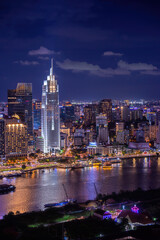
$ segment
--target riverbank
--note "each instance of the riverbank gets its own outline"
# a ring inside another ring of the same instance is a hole
[[[141,226],[141,231],[138,230],[126,231],[129,222],[125,221],[118,223],[112,219],[101,219],[95,215],[96,209],[100,209],[104,208],[104,202],[100,200],[95,202],[97,203],[97,207],[93,207],[89,209],[83,207],[76,203],[67,205],[65,207],[57,208],[50,208],[43,211],[31,212],[20,214],[18,211],[15,215],[12,211],[7,215],[5,215],[3,220],[0,221],[0,230],[2,238],[6,239],[9,236],[12,240],[17,238],[21,240],[27,239],[32,237],[33,240],[42,237],[49,240],[52,236],[53,239],[64,239],[64,236],[69,239],[116,239],[123,236],[127,236],[128,232],[130,236],[142,236],[137,239],[152,239],[150,238],[146,238],[145,231],[149,236],[153,234],[154,229],[158,235],[160,237],[160,225],[145,226]],[[160,196],[160,189],[149,190],[145,191],[141,189],[138,189],[134,191],[124,191],[117,194],[107,195],[106,196],[108,199],[113,197],[117,204],[122,202],[117,201],[119,199],[127,201],[135,197],[142,200],[140,204],[143,207],[139,210],[147,213],[150,209],[157,208],[156,212],[149,212],[153,219],[155,218],[156,222],[158,223],[160,219],[159,210],[157,206],[159,203],[158,199],[153,198],[159,196]],[[105,211],[108,210],[107,204],[105,207]],[[159,239],[158,237],[153,239]],[[150,200],[150,202],[145,203]],[[86,204],[87,202],[83,203]]]
[[[83,163],[79,164],[76,163],[72,164],[71,164],[66,161],[67,162],[62,163],[61,160],[56,162],[55,161],[51,162],[41,163],[34,164],[34,166],[26,166],[25,169],[22,169],[22,166],[18,166],[18,165],[14,167],[12,166],[6,166],[8,167],[2,166],[0,168],[0,179],[4,178],[5,177],[18,177],[25,173],[30,172],[41,169],[53,168],[72,169],[77,169],[87,167],[97,167],[97,166],[101,167],[101,164],[97,165],[93,161],[97,159],[90,160],[82,159],[81,162]],[[150,154],[136,155],[132,155],[112,157],[108,157],[108,159],[109,161],[117,159],[120,159],[121,161],[134,158],[136,159],[139,158],[158,157],[156,153],[152,153]],[[88,162],[89,160],[90,162],[90,163]]]
[[[151,154],[146,154],[136,155],[132,154],[134,155],[128,155],[118,157],[121,159],[137,158],[141,158],[150,157],[155,157],[153,156],[158,157],[157,154],[158,153],[149,153]]]
[[[55,163],[51,164],[48,164],[44,165],[46,164],[31,167],[29,166],[28,168],[28,166],[24,169],[21,168],[23,167],[16,168],[18,167],[14,168],[0,169],[0,179],[4,177],[17,177],[28,172],[30,172],[41,169],[54,168],[55,166],[56,168]]]

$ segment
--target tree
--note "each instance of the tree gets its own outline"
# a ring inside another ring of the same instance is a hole
[[[26,167],[26,165],[24,163],[22,166],[23,171]]]

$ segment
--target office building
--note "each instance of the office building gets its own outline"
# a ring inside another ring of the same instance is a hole
[[[105,114],[107,116],[107,120],[110,121],[112,121],[112,100],[110,99],[104,99],[100,101],[99,106],[99,113]]]
[[[61,105],[60,111],[60,115],[61,119],[65,122],[66,121],[73,121],[75,119],[74,110],[74,106],[69,102],[65,102],[65,105],[64,103],[62,107]]]
[[[0,118],[0,159],[4,157],[5,153],[5,120],[3,119],[3,115],[1,115]]]
[[[44,148],[44,139],[42,137],[38,136],[37,135],[35,142],[35,150],[38,151],[43,152]]]
[[[28,151],[28,142],[27,125],[23,123],[22,123],[18,116],[15,115],[13,118],[9,118],[4,120],[5,122],[5,154],[7,157],[18,156],[26,156]]]
[[[116,136],[117,134],[117,133],[123,131],[124,129],[124,122],[116,122]]]
[[[56,150],[60,150],[60,123],[59,102],[59,87],[55,78],[55,76],[53,73],[53,58],[51,61],[50,75],[48,75],[46,80],[44,80],[42,88],[42,102],[41,123],[41,130],[42,136],[44,140],[44,152],[46,153],[51,152],[55,152]]]
[[[105,127],[99,127],[98,132],[97,142],[103,144],[108,144],[109,142],[109,138],[108,127],[107,126]]]
[[[124,121],[130,121],[130,108],[127,106],[121,106],[121,120]]]
[[[32,103],[33,107],[33,126],[34,130],[38,130],[41,126],[41,101],[39,100],[33,99],[33,105]]]
[[[96,116],[96,127],[99,128],[99,126],[107,126],[108,125],[107,116],[104,114],[100,114]]]
[[[8,115],[8,103],[4,102],[0,102],[0,115],[3,114],[4,115]]]
[[[130,109],[130,120],[132,121],[136,121],[137,119],[142,120],[143,118],[143,110],[139,109]]]
[[[87,125],[93,124],[92,123],[92,117],[93,119],[92,114],[92,106],[90,105],[88,105],[84,107],[84,124]]]
[[[18,83],[16,89],[8,90],[8,115],[11,116],[15,114],[17,114],[20,118],[21,121],[27,125],[27,130],[28,134],[32,136],[33,134],[33,127],[32,108],[32,84],[30,83]]]

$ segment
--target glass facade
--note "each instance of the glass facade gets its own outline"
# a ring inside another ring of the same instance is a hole
[[[55,75],[53,75],[53,60],[52,58],[51,63],[50,74],[44,82],[42,88],[42,108],[41,117],[42,115],[41,122],[41,128],[42,136],[44,140],[44,153],[53,152],[60,149],[60,123],[59,102],[59,87],[55,78]]]
[[[32,108],[32,84],[30,83],[18,83],[17,86],[17,88],[13,90],[8,90],[8,115],[11,116],[15,114],[17,114],[20,118],[22,122],[27,124],[27,128],[28,134],[32,136],[33,134],[33,127]]]
[[[34,99],[33,102],[33,126],[34,130],[38,130],[41,126],[41,101]]]

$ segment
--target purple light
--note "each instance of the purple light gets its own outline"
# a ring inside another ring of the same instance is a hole
[[[135,204],[131,209],[132,212],[139,213],[139,209]]]

